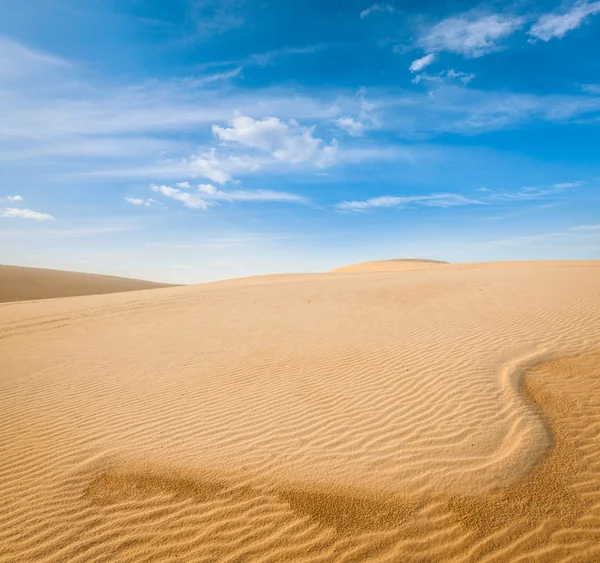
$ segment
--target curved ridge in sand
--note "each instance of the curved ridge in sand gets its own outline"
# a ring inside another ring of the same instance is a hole
[[[415,561],[598,560],[600,541],[600,337],[599,268],[570,264],[446,268],[400,275],[339,276],[335,274],[230,283],[1,306],[0,353],[6,360],[0,381],[0,514],[0,559],[12,561],[306,561]]]
[[[174,285],[120,277],[49,269],[16,266],[0,265],[0,303],[88,295],[111,293],[168,287],[174,287]]]
[[[441,261],[427,259],[405,258],[395,259],[372,261],[364,262],[341,267],[331,270],[332,273],[357,273],[380,272],[390,272],[408,270],[430,269],[449,263]]]

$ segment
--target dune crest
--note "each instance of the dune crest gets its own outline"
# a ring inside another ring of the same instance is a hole
[[[449,263],[440,261],[427,259],[405,258],[395,259],[372,261],[364,262],[341,267],[331,270],[332,273],[357,273],[380,272],[390,272],[408,270],[433,269]]]
[[[11,561],[259,561],[408,561],[597,560],[600,556],[600,340],[599,263],[572,262],[543,264],[450,265],[410,272],[341,276],[337,273],[248,279],[188,287],[1,305],[0,466],[0,559]]]

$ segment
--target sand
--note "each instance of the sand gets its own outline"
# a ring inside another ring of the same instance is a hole
[[[421,270],[258,277],[193,286],[0,305],[0,562],[183,561],[269,562],[387,561],[600,561],[600,261],[439,265]]]
[[[354,264],[337,268],[331,271],[333,273],[356,273],[379,272],[388,272],[408,270],[433,269],[449,263],[435,260],[423,259],[405,258],[403,259],[398,259],[371,261]]]
[[[171,284],[167,284],[127,278],[57,270],[3,265],[0,265],[0,303],[9,302],[110,293],[169,287],[175,287]]]

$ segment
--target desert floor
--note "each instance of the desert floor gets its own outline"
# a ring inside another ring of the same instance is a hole
[[[600,561],[600,262],[444,264],[414,262],[383,269],[369,264],[331,273],[255,277],[193,286],[1,304],[0,312],[0,562],[102,562],[459,561]]]

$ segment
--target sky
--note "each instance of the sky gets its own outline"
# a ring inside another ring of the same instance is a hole
[[[540,259],[600,259],[600,1],[516,2],[304,0],[0,0],[0,263],[120,275],[176,283],[193,283],[267,273],[323,271],[359,261],[413,257],[459,262]]]

